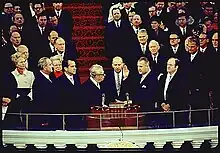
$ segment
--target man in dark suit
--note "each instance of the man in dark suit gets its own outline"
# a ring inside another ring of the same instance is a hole
[[[106,101],[103,105],[104,100],[103,102],[102,100],[102,96],[103,94],[107,95],[106,94],[104,90],[104,87],[102,83],[102,80],[103,82],[105,76],[103,68],[101,65],[95,64],[96,65],[92,65],[92,66],[90,69],[90,77],[87,81],[82,84],[82,91],[84,94],[84,100],[85,112],[90,112],[91,107],[94,106],[99,106],[106,105]]]
[[[17,52],[17,48],[21,43],[21,37],[19,33],[17,32],[12,32],[11,36],[10,37],[10,42],[6,44],[3,48],[3,52],[1,53],[2,59],[2,63],[8,66],[4,66],[3,68],[3,72],[7,73],[12,71],[15,67],[13,62],[12,64],[11,57],[11,55]]]
[[[77,55],[76,50],[74,50],[71,46],[67,46],[65,40],[63,38],[59,37],[58,38],[54,40],[54,44],[56,51],[52,53],[53,57],[55,55],[59,55],[63,58],[62,59],[66,60],[71,59],[71,60],[75,60],[77,59]]]
[[[55,105],[56,105],[56,112],[58,113],[71,114],[82,113],[84,105],[83,106],[82,99],[82,94],[80,81],[76,74],[76,64],[73,60],[69,60],[67,61],[63,61],[62,65],[64,70],[64,74],[59,77],[55,82],[56,86],[57,101]],[[75,129],[82,128],[82,116],[66,116],[65,119],[65,124],[66,128],[64,129],[70,129],[74,128]],[[59,123],[62,123],[62,117],[60,121]]]
[[[55,40],[59,37],[58,33],[56,31],[52,30],[52,32],[51,30],[48,36],[47,50],[44,51],[47,52],[47,57],[51,57],[53,54],[54,53],[56,52],[56,49],[54,45],[55,44]]]
[[[210,103],[208,93],[208,84],[209,86],[211,80],[207,79],[208,77],[207,69],[205,69],[206,65],[204,64],[207,64],[204,59],[204,55],[203,53],[199,51],[199,41],[197,37],[193,36],[192,36],[190,37],[189,38],[188,47],[188,51],[189,53],[184,60],[183,68],[184,72],[184,73],[187,77],[187,81],[186,81],[188,88],[189,93],[189,97],[188,102],[191,107],[191,109],[206,109],[210,108]],[[207,124],[207,112],[195,112],[193,113],[192,114],[192,124],[196,124],[201,125]]]
[[[144,111],[154,111],[155,109],[156,91],[158,87],[158,84],[157,77],[153,71],[151,71],[150,64],[150,63],[146,57],[142,57],[138,60],[137,64],[137,68],[139,73],[139,76],[137,80],[137,85],[133,100],[135,104],[139,104],[141,106],[141,110]]]
[[[132,12],[136,10],[132,7],[132,3],[130,2],[123,2],[123,7],[125,8],[121,9],[122,20],[123,19],[128,20],[128,16],[129,12]]]
[[[54,107],[54,88],[53,83],[49,76],[52,71],[52,63],[50,59],[46,57],[41,57],[38,62],[38,66],[40,69],[40,71],[35,74],[35,79],[33,85],[33,102],[32,111],[36,113],[54,113],[55,111],[53,105]],[[35,129],[39,130],[46,129],[51,129],[53,124],[52,121],[53,116],[47,115],[49,116],[42,116],[38,115],[36,116],[31,116],[30,119],[31,117],[30,123],[31,121],[31,129]]]
[[[162,46],[162,47],[167,45],[168,41],[168,35],[166,31],[165,31],[161,28],[160,27],[161,21],[159,17],[155,16],[154,16],[152,17],[151,17],[150,21],[151,27],[149,29],[149,40],[155,40],[159,42],[160,46]]]
[[[149,49],[150,53],[147,57],[150,63],[151,69],[153,71],[158,75],[165,72],[165,66],[167,59],[166,55],[162,53],[164,52],[159,48],[161,48],[158,42],[154,40],[151,40],[149,43]]]
[[[183,48],[183,46],[181,42],[180,44],[180,39],[177,33],[173,32],[171,32],[169,36],[169,44],[167,49],[164,49],[166,56],[170,58],[170,57],[174,57],[179,59],[181,62],[181,59],[185,56],[183,55],[187,53],[186,52]]]
[[[177,32],[177,33],[180,38],[181,42],[184,42],[186,38],[193,35],[192,28],[192,27],[188,25],[188,21],[189,21],[187,14],[183,13],[179,13],[181,14],[178,14],[177,21],[177,26],[173,27],[174,31]]]
[[[31,36],[28,42],[28,46],[30,46],[30,56],[32,56],[35,61],[35,65],[37,65],[38,61],[41,57],[48,56],[46,51],[47,49],[48,36],[50,31],[49,27],[47,25],[47,16],[45,12],[43,12],[37,16],[37,23],[36,25],[29,29],[29,34],[30,32],[33,36],[32,38]]]
[[[135,90],[133,98],[133,103],[136,104],[140,105],[140,110],[143,112],[150,112],[155,111],[157,110],[157,106],[156,95],[158,87],[158,82],[157,77],[153,71],[151,71],[150,64],[147,58],[146,57],[142,57],[138,60],[137,65],[137,70],[138,68],[139,75],[134,81],[136,85],[134,86]],[[145,118],[147,126],[153,126],[153,125],[155,121],[155,117],[151,115],[154,115],[152,114],[147,114]]]
[[[166,112],[172,110],[170,111],[183,110],[188,109],[188,106],[186,102],[187,98],[187,90],[186,85],[184,79],[184,77],[178,69],[179,69],[179,63],[180,61],[176,58],[171,57],[167,62],[167,73],[163,75],[159,78],[159,90],[158,100],[159,104],[162,108],[162,110]],[[184,126],[188,125],[188,113],[176,113],[175,116],[175,120],[176,126]],[[168,124],[165,126],[172,126],[172,120],[171,116],[166,116],[169,118],[164,118],[161,120],[163,125],[163,123]],[[164,122],[166,119],[167,123]],[[165,117],[165,114],[162,115]]]
[[[103,83],[109,102],[115,102],[116,100],[125,101],[126,99],[126,93],[130,93],[128,94],[131,95],[131,87],[128,85],[132,83],[130,82],[129,81],[129,70],[125,69],[126,65],[123,63],[123,59],[121,57],[117,56],[113,58],[112,63],[112,68],[114,69],[106,73],[106,75],[105,79]]]
[[[113,57],[118,56],[122,57],[124,60],[125,53],[124,53],[128,48],[128,41],[124,38],[127,38],[128,32],[129,31],[127,31],[130,26],[130,24],[128,21],[121,19],[121,15],[120,10],[119,8],[113,8],[112,11],[113,21],[107,24],[105,28],[105,44],[106,50],[105,55],[111,60]]]
[[[59,24],[62,28],[63,30],[64,28],[67,34],[69,33],[71,37],[72,35],[73,21],[71,13],[68,11],[63,9],[63,4],[62,0],[53,0],[53,9],[52,13],[54,14],[55,13],[58,19],[58,26]]]

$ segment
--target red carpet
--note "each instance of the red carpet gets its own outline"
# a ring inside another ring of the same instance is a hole
[[[89,74],[89,68],[94,64],[100,64],[105,67],[105,62],[106,64],[107,60],[103,55],[104,47],[104,25],[102,12],[102,8],[101,4],[95,3],[73,3],[71,4],[65,5],[64,8],[65,9],[69,10],[73,16],[74,23],[73,32],[73,39],[76,43],[77,51],[79,55],[78,63],[79,67],[79,72],[81,83],[82,83],[88,78]]]

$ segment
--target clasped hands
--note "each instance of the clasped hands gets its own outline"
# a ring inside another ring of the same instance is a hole
[[[7,106],[11,101],[11,99],[6,97],[3,97],[2,100],[2,104],[3,106]]]
[[[170,111],[170,105],[168,104],[162,103],[161,106],[163,108],[164,112],[166,112]]]

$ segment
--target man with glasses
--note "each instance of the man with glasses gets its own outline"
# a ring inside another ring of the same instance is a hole
[[[82,91],[84,94],[84,98],[83,98],[86,113],[87,112],[89,112],[91,107],[94,106],[101,106],[102,102],[102,94],[105,93],[102,81],[104,81],[105,75],[104,70],[102,66],[97,64],[95,64],[89,69],[90,75],[90,76],[87,81],[82,84]]]
[[[177,33],[171,32],[169,36],[169,40],[168,49],[164,49],[165,53],[166,51],[165,55],[166,53],[168,57],[173,57],[177,58],[181,60],[186,52],[183,48],[183,44],[181,42],[179,37]]]

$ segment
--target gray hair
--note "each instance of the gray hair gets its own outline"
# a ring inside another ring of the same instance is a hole
[[[57,55],[50,57],[50,59],[52,62],[56,60],[59,60],[62,64],[63,59],[62,59],[61,55]]]
[[[147,31],[146,29],[140,29],[139,31],[138,29],[138,34],[141,33],[146,33],[148,36]]]
[[[97,70],[102,69],[103,71],[103,67],[101,65],[95,64],[94,65],[93,64],[89,70],[90,71],[90,75],[92,78],[95,77],[95,76],[97,72]]]
[[[47,64],[47,59],[51,60],[47,57],[41,57],[38,62],[38,65],[37,66],[42,70]]]

